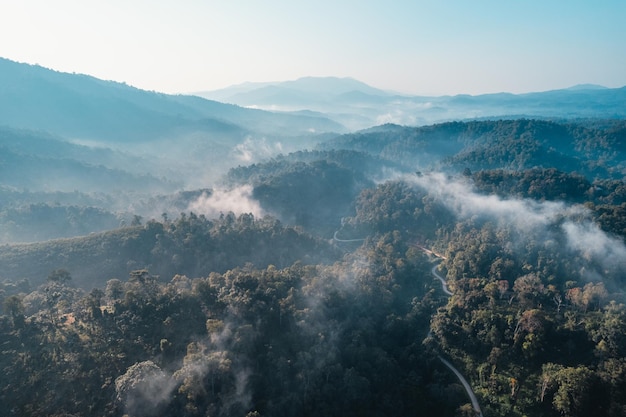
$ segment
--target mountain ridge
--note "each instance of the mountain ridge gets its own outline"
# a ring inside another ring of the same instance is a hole
[[[289,129],[294,132],[305,133],[312,129],[316,131],[341,131],[345,129],[335,122],[318,117],[312,118],[301,115],[288,115],[243,108],[239,106],[212,101],[195,96],[173,95],[143,90],[119,82],[102,80],[89,75],[60,72],[35,65],[19,63],[0,57],[0,124],[18,128],[43,130],[69,138],[96,139],[116,142],[146,140],[197,131],[213,134],[220,134],[233,129],[240,130],[242,136],[251,132],[275,133]]]
[[[295,80],[260,84],[248,83],[213,91],[195,93],[201,96],[252,108],[289,112],[308,110],[323,114],[355,131],[386,123],[417,126],[456,120],[470,120],[480,118],[495,118],[513,116],[551,118],[603,118],[607,116],[614,118],[626,118],[626,87],[609,88],[593,84],[581,84],[562,89],[517,94],[502,92],[473,95],[463,94],[436,96],[423,96],[389,92],[375,88],[352,78],[324,77],[306,77]],[[314,90],[307,87],[315,84]]]

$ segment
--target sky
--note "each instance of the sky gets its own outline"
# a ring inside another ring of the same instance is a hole
[[[170,93],[184,93],[213,90],[245,82],[285,81],[307,76],[351,77],[378,88],[416,95],[440,95],[543,91],[587,83],[615,87],[626,86],[626,0],[383,0],[289,0],[0,0],[0,57],[62,71],[88,74],[102,79],[123,82],[144,89]]]

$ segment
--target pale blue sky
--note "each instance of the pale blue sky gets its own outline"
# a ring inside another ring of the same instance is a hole
[[[295,79],[304,76],[350,76],[376,87],[408,93],[428,95],[544,91],[588,82],[617,88],[626,85],[626,0],[499,0],[401,0],[371,1],[185,0],[0,0],[0,56],[62,71],[84,73],[105,79],[123,82],[142,88],[170,93],[210,90],[247,81],[274,81]]]

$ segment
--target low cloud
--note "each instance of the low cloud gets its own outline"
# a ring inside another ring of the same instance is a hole
[[[264,216],[264,212],[259,202],[253,198],[253,187],[249,184],[231,189],[216,189],[210,194],[205,192],[196,200],[189,204],[187,211],[193,212],[197,214],[202,214],[210,218],[218,217],[222,213],[232,212],[236,214],[250,213],[259,218]]]
[[[265,138],[255,139],[251,137],[247,137],[244,142],[235,146],[232,151],[234,158],[241,162],[249,163],[273,156],[284,151],[281,142],[269,143]]]
[[[409,180],[436,197],[460,219],[473,219],[489,221],[502,226],[513,227],[521,238],[536,239],[539,235],[546,246],[558,242],[563,242],[563,247],[558,248],[581,264],[581,276],[588,279],[597,280],[606,275],[620,275],[626,272],[626,246],[622,240],[603,231],[593,220],[591,212],[582,205],[571,205],[564,202],[539,201],[528,199],[506,199],[493,195],[478,194],[467,180],[449,177],[439,172],[409,179]]]
[[[566,235],[569,248],[577,252],[582,258],[588,262],[596,263],[602,268],[602,272],[621,271],[626,270],[626,247],[622,241],[605,233],[595,224],[590,222],[576,223],[568,221],[561,226]]]
[[[115,380],[116,394],[116,402],[126,411],[134,416],[141,417],[146,417],[158,415],[161,408],[171,400],[171,396],[176,384],[172,378],[151,361],[144,361],[133,365],[122,375]]]
[[[419,119],[413,115],[405,113],[405,111],[401,109],[391,109],[387,113],[379,114],[376,118],[376,124],[379,125],[389,123],[403,125],[414,125],[418,124]]]
[[[474,217],[487,219],[515,226],[522,231],[530,228],[543,227],[553,223],[564,216],[583,216],[586,210],[581,206],[569,206],[562,202],[540,202],[529,199],[504,199],[495,195],[485,195],[475,192],[470,184],[461,179],[452,179],[441,173],[434,173],[412,179],[410,180],[437,198],[460,218],[469,218]]]

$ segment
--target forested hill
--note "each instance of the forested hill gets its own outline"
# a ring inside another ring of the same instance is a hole
[[[516,173],[500,170],[453,176],[430,172],[369,186],[355,197],[353,214],[337,225],[339,237],[361,237],[360,242],[322,241],[270,219],[228,215],[212,220],[189,214],[173,221],[153,222],[90,238],[1,248],[3,271],[31,263],[58,270],[21,272],[18,279],[3,281],[0,333],[3,348],[0,357],[5,383],[0,386],[0,399],[16,415],[48,416],[65,414],[118,416],[205,415],[291,416],[312,413],[350,416],[419,415],[425,410],[444,417],[474,414],[463,389],[438,357],[448,358],[470,382],[485,416],[622,416],[626,406],[626,332],[624,182],[613,180],[598,194],[589,191],[587,179],[571,173],[537,169]],[[447,296],[433,272],[445,277],[452,296]],[[83,290],[89,275],[97,288]]]
[[[325,241],[314,238],[291,227],[285,227],[273,218],[255,219],[250,213],[238,216],[230,213],[213,220],[190,213],[170,222],[149,221],[144,225],[131,225],[108,232],[94,233],[88,236],[28,244],[0,246],[0,260],[3,278],[14,280],[27,277],[33,284],[41,284],[52,270],[63,269],[70,271],[74,277],[74,282],[82,288],[102,287],[108,279],[126,277],[133,270],[147,268],[154,274],[165,277],[181,274],[192,276],[202,276],[214,272],[221,272],[247,264],[259,267],[274,265],[278,267],[288,266],[298,261],[309,264],[331,262],[337,259],[339,252]]]
[[[289,131],[291,135],[306,133],[313,129],[318,132],[343,130],[342,126],[326,118],[301,115],[278,114],[220,103],[193,96],[171,95],[137,89],[122,83],[101,80],[87,75],[62,73],[34,65],[23,64],[0,58],[0,124],[18,128],[43,130],[66,137],[114,142],[142,141],[159,139],[198,132],[215,136],[240,138],[247,133],[255,131],[273,133]]]
[[[124,192],[141,190],[145,193],[152,192],[171,192],[181,185],[180,181],[166,179],[164,176],[157,177],[148,173],[149,167],[153,162],[146,157],[137,156],[106,148],[96,148],[70,143],[59,137],[40,132],[16,129],[0,126],[0,186],[18,190],[57,192],[70,192],[75,191],[107,193]]]
[[[558,122],[520,119],[513,120],[453,122],[421,127],[405,127],[393,125],[385,125],[351,134],[342,135],[320,145],[324,149],[349,149],[367,152],[383,158],[400,162],[407,166],[426,168],[461,170],[467,168],[474,170],[502,168],[501,169],[521,170],[535,167],[554,168],[567,172],[574,171],[593,177],[620,176],[625,167],[626,155],[626,122],[620,120],[604,121]]]
[[[103,415],[108,417],[169,415],[275,417],[301,415],[377,416],[430,414],[444,417],[475,416],[475,411],[459,381],[440,358],[454,365],[470,384],[485,417],[625,416],[626,404],[626,182],[624,174],[624,122],[614,120],[573,123],[519,120],[448,123],[418,129],[388,125],[327,141],[325,150],[303,151],[232,169],[224,180],[224,190],[191,190],[134,203],[160,208],[159,201],[172,201],[176,214],[158,210],[159,221],[132,215],[120,229],[81,237],[0,247],[0,370],[0,402],[11,416]],[[106,213],[68,210],[76,225],[83,218],[112,220]],[[48,197],[98,203],[99,195],[52,193]],[[234,214],[215,204],[219,199],[263,214]],[[5,189],[16,204],[39,194]]]
[[[225,178],[225,182],[230,186],[252,185],[254,198],[258,201],[263,209],[290,224],[298,225],[313,234],[330,238],[340,222],[342,217],[351,215],[354,210],[354,200],[363,189],[373,186],[375,181],[385,177],[387,172],[402,169],[397,163],[361,152],[340,150],[331,151],[302,151],[274,158],[271,161],[230,169]]]

